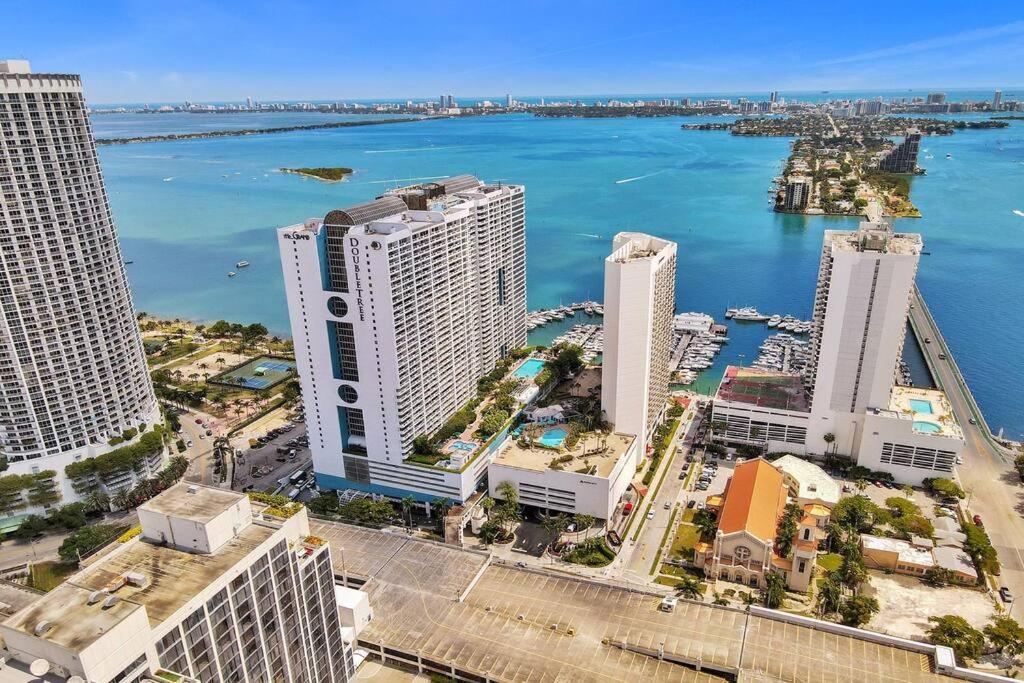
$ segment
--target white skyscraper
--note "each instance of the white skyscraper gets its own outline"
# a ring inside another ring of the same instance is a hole
[[[999,111],[1001,108],[1001,104],[1002,94],[1001,90],[995,90],[992,101],[992,111]]]
[[[55,472],[55,479],[62,480],[67,464],[111,450],[107,442],[127,429],[153,425],[160,416],[151,385],[118,241],[109,207],[79,77],[71,74],[31,74],[27,61],[0,61],[0,311],[0,452],[11,465],[9,473]],[[78,496],[65,480],[61,488],[66,503]]]
[[[396,496],[412,493],[424,501],[442,497],[464,501],[484,476],[491,452],[466,462],[454,459],[444,468],[407,461],[417,437],[433,435],[456,411],[476,395],[477,381],[511,350],[526,345],[525,218],[523,186],[487,185],[470,176],[461,176],[396,190],[366,204],[330,212],[325,218],[278,230],[292,328],[318,485],[330,489],[354,488]]]
[[[366,593],[335,586],[330,547],[311,533],[304,507],[289,516],[250,501],[244,494],[181,482],[138,508],[141,535],[115,548],[0,624],[0,680],[31,681],[26,669],[39,659],[45,660],[51,673],[44,680],[111,682],[148,680],[255,683],[262,681],[287,681],[297,683],[343,683],[354,678],[353,642],[371,615]]]
[[[604,349],[602,367],[601,405],[607,419],[616,431],[636,435],[645,445],[665,405],[668,393],[669,365],[675,295],[676,243],[641,233],[622,232],[614,236],[612,253],[605,259],[604,294]]]

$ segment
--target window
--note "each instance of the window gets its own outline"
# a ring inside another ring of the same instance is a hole
[[[330,312],[333,315],[340,318],[344,317],[348,311],[347,303],[341,297],[333,296],[328,299],[327,305]]]
[[[806,566],[805,561],[801,560],[799,563],[798,568],[798,573],[804,573],[805,571]]]
[[[358,400],[358,393],[351,385],[341,385],[338,390],[338,394],[342,401],[352,404]]]
[[[747,560],[751,556],[751,552],[749,548],[745,546],[737,546],[734,551],[736,558],[740,560]]]

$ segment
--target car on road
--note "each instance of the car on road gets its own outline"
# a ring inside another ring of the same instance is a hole
[[[212,430],[208,429],[204,433],[208,436],[212,436],[213,433]]]
[[[980,516],[981,515],[975,514],[972,519],[973,523],[978,526],[984,526],[982,517]]]
[[[194,445],[194,443],[191,439],[186,442],[186,446],[190,448]]]
[[[1012,603],[1014,600],[1013,596],[1009,588],[1005,586],[1001,586],[999,590],[999,594],[1001,599],[1004,603]]]
[[[671,508],[671,503],[667,501],[663,504],[663,509],[665,509],[667,510]]]
[[[200,424],[201,425],[203,421],[202,420],[201,418],[196,418],[195,421],[196,424]]]
[[[687,509],[691,509],[695,507],[696,503],[696,501],[694,500],[690,500],[687,504]]]
[[[946,354],[942,353],[940,353],[939,352],[938,357],[941,360],[945,360],[947,359]]]
[[[971,425],[976,425],[978,424],[975,418],[972,417],[968,420]]]
[[[517,561],[515,564],[516,567],[521,568],[527,568],[527,564],[525,562],[521,561]]]
[[[205,440],[205,435],[201,433],[198,436],[199,439],[201,440]]]
[[[647,515],[647,519],[650,520],[654,518],[655,516],[655,511],[652,506],[652,508],[648,511]]]
[[[930,344],[931,343],[931,339],[930,337],[926,337],[924,341],[925,341],[926,344]]]

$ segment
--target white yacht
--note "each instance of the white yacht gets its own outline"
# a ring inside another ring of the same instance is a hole
[[[249,266],[250,262],[246,260],[243,260],[236,263],[236,268],[244,268]]]
[[[755,307],[744,307],[735,311],[732,317],[734,320],[762,322],[768,320],[770,316],[763,315]]]

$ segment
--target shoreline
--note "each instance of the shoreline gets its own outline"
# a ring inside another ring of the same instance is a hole
[[[337,183],[346,182],[350,176],[355,173],[354,169],[347,169],[342,173],[342,177],[338,178],[329,178],[318,175],[309,171],[317,169],[295,169],[282,167],[278,169],[281,173],[290,174],[311,178],[326,183]]]
[[[193,133],[177,133],[160,135],[114,138],[96,138],[96,146],[103,146],[202,139],[228,137],[240,137],[252,135],[260,135],[312,130],[317,130],[391,124],[406,123],[428,120],[434,117],[410,117],[406,118],[383,120],[353,121],[345,121],[303,125],[249,129],[212,131]]]

